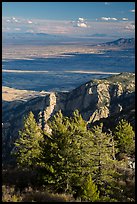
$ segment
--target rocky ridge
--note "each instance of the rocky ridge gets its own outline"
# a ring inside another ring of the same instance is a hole
[[[110,42],[102,43],[102,45],[107,46],[114,46],[112,47],[118,46],[120,48],[128,48],[126,47],[131,48],[135,48],[135,38],[118,38],[120,39]]]
[[[34,98],[32,98],[26,101],[23,101],[15,105],[15,101],[8,102],[4,102],[3,103],[3,131],[4,143],[8,143],[14,140],[18,135],[18,131],[23,125],[23,119],[31,110],[35,115],[35,117],[39,125],[45,130],[49,131],[47,124],[47,122],[57,111],[62,110],[63,114],[70,116],[77,108],[87,122],[88,123],[94,123],[102,119],[115,118],[116,121],[119,118],[124,118],[128,120],[134,127],[135,95],[135,73],[122,73],[118,75],[112,76],[108,78],[92,80],[69,92],[54,92],[48,93],[46,92]],[[5,107],[4,103],[6,103]],[[113,120],[112,123],[113,126]]]

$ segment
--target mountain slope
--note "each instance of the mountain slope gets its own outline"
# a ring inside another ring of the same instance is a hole
[[[121,48],[135,48],[135,39],[133,38],[120,38],[120,39],[110,42],[102,43],[103,46],[108,46],[106,47],[113,46],[113,47],[117,46]]]
[[[14,101],[12,102],[3,101],[3,144],[5,144],[6,150],[10,145],[6,144],[12,144],[18,135],[18,131],[23,125],[23,117],[27,115],[31,111],[34,113],[37,121],[40,126],[48,131],[47,120],[58,111],[61,109],[64,114],[70,116],[74,110],[78,109],[82,115],[85,120],[90,124],[98,122],[102,120],[108,125],[113,127],[115,123],[117,123],[119,119],[124,118],[128,120],[134,127],[135,123],[134,115],[135,105],[135,73],[121,73],[121,74],[109,77],[110,78],[92,80],[69,92],[56,92],[46,93],[37,97],[29,99],[26,101],[21,101],[18,103]],[[111,122],[107,124],[107,120]]]

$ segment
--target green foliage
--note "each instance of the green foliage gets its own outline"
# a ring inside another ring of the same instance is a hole
[[[94,127],[91,131],[87,129],[87,124],[82,118],[78,111],[75,111],[72,117],[64,117],[61,112],[61,111],[55,115],[52,120],[49,124],[52,130],[52,134],[50,137],[46,136],[45,143],[44,152],[43,152],[46,171],[47,176],[45,176],[45,180],[49,183],[55,184],[57,190],[65,190],[65,192],[73,192],[75,198],[82,196],[84,182],[87,178],[87,175],[91,175],[95,182],[96,186],[100,192],[100,196],[107,196],[112,194],[113,186],[112,184],[115,179],[114,177],[116,174],[116,167],[115,169],[116,162],[114,156],[115,156],[115,152],[114,142],[111,134],[107,134],[102,132],[103,125]],[[92,182],[90,178],[88,182]],[[87,189],[87,195],[89,193]],[[50,151],[46,150],[50,149]],[[85,193],[86,196],[86,190]]]
[[[37,124],[35,120],[34,116],[32,112],[30,112],[27,118],[24,119],[24,128],[20,131],[19,132],[20,137],[15,141],[16,150],[15,154],[17,158],[17,161],[20,166],[24,166],[31,167],[37,166],[41,152],[41,144],[43,140],[43,136],[40,129]]]
[[[99,201],[99,194],[97,186],[95,185],[92,179],[91,175],[88,175],[85,182],[83,186],[83,194],[81,195],[82,199],[83,200],[93,202]]]
[[[77,184],[72,182],[78,177],[82,176],[83,177],[86,173],[90,171],[91,161],[91,150],[93,143],[91,139],[92,135],[90,131],[87,130],[87,124],[82,118],[78,111],[75,111],[73,117],[68,118],[62,115],[60,110],[52,119],[49,123],[52,133],[51,137],[45,136],[45,144],[43,153],[46,170],[48,173],[46,178],[45,176],[45,181],[47,178],[47,182],[54,183],[54,184],[58,190],[65,189],[66,193],[67,192],[71,191],[73,185],[73,190],[74,192]],[[51,151],[46,151],[49,149]]]
[[[52,134],[50,137],[47,135],[45,135],[45,141],[43,144],[43,159],[42,157],[43,166],[44,166],[47,173],[47,175],[44,175],[44,179],[49,183],[59,184],[59,182],[63,189],[66,182],[66,178],[68,173],[67,171],[69,170],[67,165],[68,159],[68,151],[67,147],[69,146],[69,136],[67,130],[68,126],[68,122],[67,118],[63,117],[62,113],[60,112],[53,117],[53,118],[51,122],[49,122],[50,127],[52,130]]]
[[[135,152],[135,145],[134,140],[135,134],[133,130],[131,125],[127,121],[122,119],[118,124],[115,129],[114,135],[115,137],[116,142],[117,140],[117,147],[118,147],[120,152],[123,153],[131,154]]]
[[[92,173],[92,177],[94,180],[97,186],[101,196],[107,196],[111,194],[111,185],[114,180],[115,180],[114,176],[117,174],[115,166],[116,166],[116,161],[114,155],[115,155],[115,151],[113,139],[111,134],[107,134],[102,131],[103,125],[104,124],[100,124],[100,126],[97,126],[92,129],[92,131],[94,135],[94,143],[92,151],[93,166],[92,167],[93,172]]]
[[[53,116],[48,123],[51,130],[50,134],[45,131],[42,131],[38,126],[35,120],[32,112],[30,112],[28,116],[24,121],[24,128],[19,132],[20,138],[16,140],[15,144],[16,150],[17,161],[20,166],[31,167],[38,167],[39,171],[39,184],[43,184],[55,189],[53,190],[58,193],[73,194],[74,198],[92,202],[101,201],[106,202],[134,200],[134,196],[130,186],[134,186],[131,179],[128,191],[130,195],[126,196],[126,188],[122,186],[118,183],[129,180],[124,180],[124,172],[123,171],[126,167],[126,162],[116,160],[115,155],[118,151],[129,153],[133,149],[134,143],[134,133],[131,127],[127,122],[122,120],[118,125],[113,138],[113,133],[107,133],[103,132],[103,123],[99,126],[93,127],[90,131],[87,127],[87,123],[83,119],[78,110],[76,110],[71,117],[63,116],[62,112],[60,111]],[[28,200],[32,201],[36,201],[40,199],[45,199],[45,194],[40,192],[35,192],[36,198],[33,193],[28,195],[29,196]]]

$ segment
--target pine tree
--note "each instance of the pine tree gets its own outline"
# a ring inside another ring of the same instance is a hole
[[[106,197],[112,194],[112,186],[113,188],[115,178],[114,178],[117,174],[116,169],[115,167],[117,162],[115,159],[114,145],[113,143],[112,136],[111,134],[107,134],[102,131],[103,125],[104,124],[100,124],[100,126],[98,126],[94,127],[91,131],[93,132],[94,136],[94,146],[92,150],[92,158],[94,162],[93,163],[92,170],[93,168],[92,176],[97,186],[101,196],[106,196]]]
[[[131,200],[133,200],[134,202],[135,196],[135,192],[134,173],[135,173],[132,169],[128,168],[128,156],[134,157],[135,151],[135,142],[134,140],[135,134],[133,130],[131,125],[127,121],[122,119],[118,124],[115,129],[114,134],[113,132],[116,143],[117,148],[118,146],[118,152],[120,161],[118,163],[118,171],[122,172],[121,173],[118,179],[118,183],[117,181],[120,190],[116,192],[117,197],[119,201],[122,201],[127,202]]]
[[[45,169],[44,175],[46,183],[53,184],[57,191],[68,192],[73,194],[75,198],[79,198],[86,199],[91,201],[96,198],[98,200],[99,195],[98,192],[100,192],[100,196],[99,200],[106,201],[116,201],[117,197],[114,193],[120,192],[117,182],[119,175],[117,171],[118,162],[115,157],[116,150],[115,146],[115,142],[111,133],[107,134],[102,131],[103,125],[97,126],[90,130],[87,129],[87,124],[77,110],[74,112],[72,117],[64,117],[60,110],[52,119],[48,124],[52,130],[51,135],[45,134],[45,139],[43,149],[43,166]],[[95,198],[92,193],[95,192]],[[91,178],[89,176],[90,174]]]
[[[54,115],[52,119],[48,124],[52,130],[52,134],[50,136],[45,131],[45,140],[43,146],[43,157],[42,159],[43,163],[43,167],[45,164],[45,168],[47,176],[45,174],[44,177],[45,181],[48,183],[54,183],[54,186],[61,191],[63,189],[67,189],[68,187],[69,168],[68,163],[69,149],[70,137],[70,133],[68,130],[69,122],[68,118],[63,116],[61,111],[60,111]]]
[[[33,167],[38,165],[40,156],[41,154],[41,144],[43,141],[43,136],[40,129],[35,120],[34,115],[31,111],[28,115],[28,117],[24,118],[24,125],[23,129],[19,131],[19,135],[20,137],[16,140],[15,144],[16,150],[15,154],[17,158],[17,161],[18,165],[22,166]]]
[[[82,196],[81,194],[82,200],[87,201],[94,202],[99,201],[99,193],[98,189],[96,185],[93,181],[91,175],[89,174],[86,179],[86,182],[85,180],[82,190],[83,188]]]
[[[52,119],[49,123],[49,125],[52,130],[51,136],[45,135],[45,145],[43,154],[44,156],[44,162],[46,165],[46,170],[50,173],[47,177],[47,181],[54,182],[54,186],[61,190],[61,189],[65,189],[67,192],[71,190],[76,192],[81,184],[81,179],[91,171],[91,148],[93,144],[91,138],[92,136],[90,131],[87,131],[87,124],[82,118],[78,111],[75,111],[72,117],[69,118],[62,115],[60,110]]]
[[[117,146],[119,149],[120,153],[125,153],[130,154],[135,152],[135,145],[134,140],[135,134],[133,130],[131,125],[127,121],[122,119],[118,124],[115,129],[114,134],[115,139],[117,142]]]
[[[73,115],[70,119],[70,125],[71,123],[70,130],[72,134],[71,151],[71,155],[70,160],[71,158],[72,172],[71,183],[72,189],[75,193],[76,197],[80,197],[83,183],[83,179],[85,178],[91,173],[92,169],[92,161],[93,163],[92,156],[93,140],[93,136],[92,132],[87,129],[87,122],[84,121],[81,115],[77,109],[76,111],[74,111]]]

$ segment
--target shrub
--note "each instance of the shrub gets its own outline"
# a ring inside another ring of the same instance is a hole
[[[14,186],[11,187],[3,185],[2,188],[2,202],[21,202],[22,200],[22,198],[19,191],[17,193],[15,190]]]
[[[27,193],[23,195],[23,197],[22,201],[25,202],[67,202],[72,201],[72,199],[71,195],[61,194],[55,194],[44,191],[36,190],[31,190],[33,191],[28,191]]]
[[[87,178],[87,179],[84,184],[83,195],[81,197],[86,201],[94,202],[99,201],[99,192],[97,188],[97,187],[92,180],[92,178],[90,174]]]

